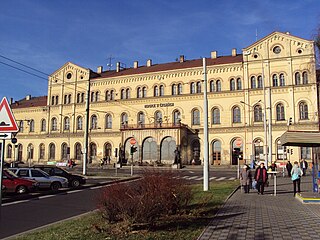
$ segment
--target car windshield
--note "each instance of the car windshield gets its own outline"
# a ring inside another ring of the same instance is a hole
[[[18,178],[18,176],[14,173],[8,169],[3,169],[3,171],[5,171],[10,177],[14,178]]]
[[[40,169],[35,169],[33,170],[34,172],[38,171],[38,174],[42,174],[46,176],[44,177],[50,177],[50,175],[44,171]]]

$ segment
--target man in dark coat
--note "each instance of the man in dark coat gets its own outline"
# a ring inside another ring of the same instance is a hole
[[[260,166],[256,169],[255,175],[255,179],[257,183],[256,187],[258,191],[258,194],[262,194],[263,196],[264,191],[264,187],[268,179],[267,169],[265,168],[264,163],[265,162],[260,162]]]
[[[301,163],[300,161],[300,168],[302,169],[303,175],[304,177],[306,175],[306,171],[308,167],[308,164],[306,160],[305,159],[302,159]]]
[[[291,176],[292,165],[290,161],[288,161],[286,165],[286,168],[288,173],[288,177],[292,177]]]

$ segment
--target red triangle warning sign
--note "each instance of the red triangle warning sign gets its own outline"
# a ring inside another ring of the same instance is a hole
[[[18,132],[19,130],[19,129],[16,122],[10,107],[6,98],[7,97],[4,97],[1,102],[0,105],[0,132]]]

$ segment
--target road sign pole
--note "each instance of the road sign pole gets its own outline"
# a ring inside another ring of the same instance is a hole
[[[5,140],[2,140],[1,149],[1,158],[0,162],[1,160],[0,169],[0,221],[1,219],[1,214],[2,198],[2,187],[3,169],[4,161],[5,145]]]

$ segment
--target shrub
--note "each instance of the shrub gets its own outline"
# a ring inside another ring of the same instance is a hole
[[[151,226],[162,216],[174,214],[184,211],[190,202],[192,195],[191,188],[186,183],[185,179],[178,179],[170,172],[146,171],[143,175],[141,179],[128,183],[120,183],[110,186],[103,191],[99,199],[99,208],[105,219],[110,222],[117,222],[122,221],[126,223],[130,226],[137,224],[147,224]]]

